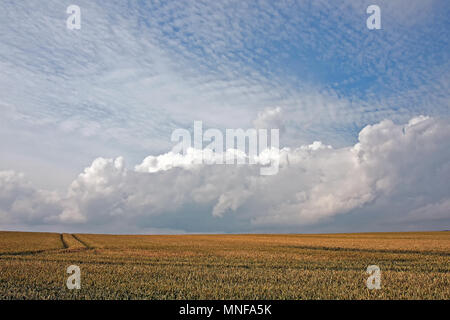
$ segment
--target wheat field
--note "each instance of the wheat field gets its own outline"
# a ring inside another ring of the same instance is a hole
[[[450,299],[450,232],[367,233],[357,234],[285,235],[118,235],[0,232],[0,299],[294,299]],[[370,265],[378,265],[381,271],[381,290],[369,290],[366,286],[367,275],[366,268]],[[66,286],[67,275],[66,270],[69,265],[78,265],[81,271],[81,289],[69,290]]]

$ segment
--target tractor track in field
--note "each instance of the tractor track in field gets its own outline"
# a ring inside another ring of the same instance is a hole
[[[67,251],[82,250],[91,249],[93,248],[84,241],[80,239],[80,237],[74,234],[67,234],[65,233],[60,235],[62,244],[65,250]]]
[[[15,256],[30,255],[34,255],[42,253],[57,252],[63,250],[60,248],[55,248],[53,249],[32,250],[26,251],[10,252],[6,252],[0,253],[0,257],[5,256]]]
[[[305,271],[354,271],[356,272],[361,271],[361,267],[357,266],[337,266],[331,267],[327,266],[307,265],[290,266],[288,267],[280,265],[267,265],[261,264],[255,265],[237,264],[219,264],[196,262],[168,262],[154,261],[136,262],[132,260],[119,261],[103,260],[98,260],[86,262],[86,260],[78,258],[69,260],[74,263],[86,263],[90,265],[125,266],[147,267],[156,266],[176,267],[180,268],[187,267],[201,267],[206,269],[219,267],[229,269],[250,269],[255,270],[270,269],[276,272],[282,272],[286,270],[302,272]],[[38,260],[42,262],[59,263],[67,261],[66,259],[44,258]],[[401,268],[392,267],[384,269],[386,271],[403,273],[405,270]],[[433,272],[439,274],[448,274],[448,269],[444,268],[433,269]],[[37,260],[30,256],[19,260],[32,262]],[[0,259],[4,260],[17,260],[17,257],[9,256]],[[418,268],[417,272],[429,272],[430,270],[426,268]]]
[[[450,256],[450,253],[446,252],[436,251],[409,250],[401,249],[383,249],[361,248],[339,247],[315,246],[290,245],[282,247],[304,250],[332,251],[341,252],[360,252],[370,253],[393,254],[403,254],[410,255],[414,254],[418,255],[437,256]]]
[[[86,248],[88,249],[92,249],[93,247],[88,244],[84,241],[79,238],[80,237],[75,234],[71,234],[73,238],[77,240],[80,243]]]
[[[59,236],[62,244],[62,248],[57,248],[34,250],[30,250],[11,252],[1,252],[0,257],[7,256],[19,256],[36,255],[46,253],[67,252],[85,250],[93,249],[93,247],[88,245],[87,243],[82,240],[77,236],[73,234],[60,234]]]
[[[65,241],[63,235],[64,234],[60,234],[60,239],[62,243],[64,249],[70,248],[69,247],[69,246]]]

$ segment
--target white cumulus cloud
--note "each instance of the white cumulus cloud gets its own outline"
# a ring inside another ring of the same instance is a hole
[[[16,221],[27,223],[93,224],[100,226],[119,221],[125,226],[146,220],[147,227],[152,225],[153,219],[167,215],[176,215],[178,224],[188,223],[193,215],[185,212],[209,212],[210,219],[240,219],[235,232],[270,227],[290,229],[296,226],[314,225],[350,212],[364,214],[366,208],[390,204],[396,209],[388,215],[384,212],[384,219],[400,220],[404,219],[423,220],[440,218],[445,224],[450,222],[449,202],[450,198],[450,123],[445,120],[417,116],[404,125],[387,120],[365,127],[359,134],[359,142],[352,146],[336,149],[318,142],[296,148],[284,148],[280,150],[280,168],[278,174],[271,176],[260,176],[259,165],[216,165],[196,164],[192,161],[200,151],[192,150],[186,155],[170,153],[157,156],[149,156],[133,169],[127,169],[123,158],[110,159],[98,158],[73,181],[65,194],[34,189],[21,175],[8,171],[0,172],[0,221],[5,224]],[[168,222],[162,227],[179,229]]]

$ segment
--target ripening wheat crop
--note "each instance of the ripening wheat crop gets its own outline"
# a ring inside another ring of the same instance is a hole
[[[357,234],[292,235],[182,235],[164,236],[142,235],[57,234],[45,233],[18,233],[0,232],[0,299],[232,299],[450,299],[450,232],[373,233]],[[81,268],[81,290],[67,290],[65,283],[67,277],[66,268],[73,263]],[[381,290],[369,290],[366,286],[368,265],[378,265],[381,271]]]

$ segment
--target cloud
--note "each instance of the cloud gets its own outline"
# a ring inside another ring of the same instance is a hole
[[[274,108],[267,108],[262,111],[258,113],[257,118],[253,122],[255,129],[279,129],[281,133],[285,133],[285,125],[283,117],[282,108],[280,107],[276,107]]]
[[[150,156],[132,170],[126,168],[123,158],[110,159],[98,158],[73,181],[64,195],[34,189],[24,181],[24,177],[12,172],[0,172],[0,200],[1,216],[4,222],[19,221],[23,223],[53,223],[97,226],[100,230],[109,224],[139,227],[136,221],[145,220],[148,228],[155,221],[166,215],[175,215],[181,224],[193,216],[185,214],[187,209],[199,212],[208,211],[211,220],[219,220],[228,217],[241,221],[233,232],[267,229],[288,230],[300,226],[316,225],[349,213],[363,214],[368,209],[385,208],[387,204],[396,209],[382,219],[416,221],[421,219],[425,221],[439,219],[445,223],[450,223],[449,201],[450,151],[450,123],[446,120],[423,117],[417,117],[402,125],[386,120],[363,128],[359,134],[358,143],[350,147],[336,149],[318,142],[293,149],[284,147],[280,152],[280,169],[278,174],[273,176],[260,176],[258,165],[199,165],[191,161],[194,156],[169,153],[157,156]],[[176,226],[164,224],[164,228],[181,229]],[[198,227],[197,232],[209,231]]]
[[[23,174],[19,174],[12,171],[0,171],[0,223],[3,225],[9,225],[19,222],[31,225],[44,223],[49,216],[60,213],[62,208],[61,199],[57,193],[48,191],[35,189],[25,178]]]
[[[445,198],[440,201],[435,203],[431,203],[413,210],[400,220],[407,221],[418,222],[430,220],[446,221],[449,219],[450,211],[450,198]]]

